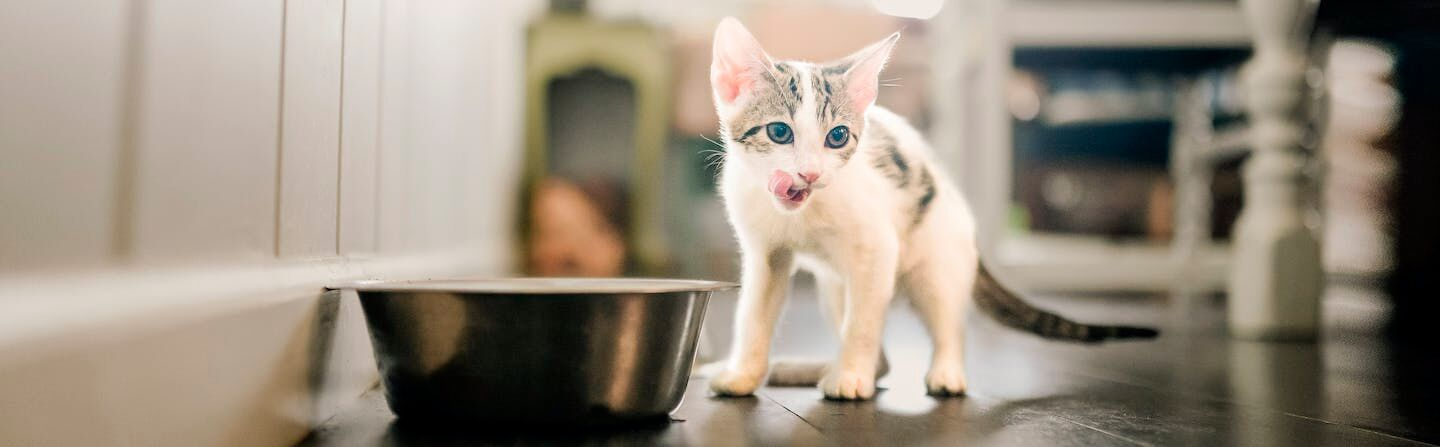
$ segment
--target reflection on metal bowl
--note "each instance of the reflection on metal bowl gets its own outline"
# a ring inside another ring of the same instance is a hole
[[[355,283],[338,287],[357,290],[368,323],[389,406],[405,422],[431,423],[532,424],[590,426],[661,419],[678,407],[689,377],[704,312],[712,291],[731,288],[734,284],[703,281],[640,279],[528,279],[472,280],[468,279]]]

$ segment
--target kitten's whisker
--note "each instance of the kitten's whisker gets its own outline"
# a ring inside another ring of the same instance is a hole
[[[707,170],[714,168],[723,168],[726,159],[728,154],[724,149],[723,145],[707,137],[702,134],[701,137],[718,148],[709,148],[701,149],[700,153],[704,155],[707,162],[705,166]]]
[[[703,134],[699,134],[700,137],[720,148],[723,149],[725,148],[724,145],[712,139],[711,139]]]
[[[723,169],[725,160],[724,156],[719,158],[713,158],[707,163],[705,168],[708,170],[714,168],[718,172],[719,169]]]
[[[708,157],[706,158],[725,157],[727,154],[723,151],[715,149],[702,149],[699,153],[704,154]]]

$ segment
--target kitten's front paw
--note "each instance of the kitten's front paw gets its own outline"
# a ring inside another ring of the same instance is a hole
[[[718,396],[734,397],[749,396],[757,389],[764,374],[743,373],[726,368],[713,375],[709,383],[711,391]]]
[[[963,368],[957,365],[934,365],[927,374],[925,380],[928,394],[934,396],[959,396],[964,395],[966,388],[966,382]]]
[[[820,380],[819,387],[827,399],[838,400],[864,400],[872,398],[875,393],[875,376],[873,372],[867,373],[855,371],[848,371],[837,368],[833,368]]]

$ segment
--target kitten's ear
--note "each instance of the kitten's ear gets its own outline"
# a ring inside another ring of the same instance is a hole
[[[713,55],[711,70],[711,82],[717,107],[722,109],[733,107],[745,95],[753,91],[755,83],[759,82],[768,70],[772,63],[757,41],[739,21],[732,17],[725,17],[719,24],[715,33]]]
[[[846,67],[846,78],[847,94],[851,107],[859,113],[863,113],[869,106],[873,104],[878,94],[879,80],[878,76],[887,62],[896,43],[900,37],[900,33],[896,32],[882,40],[865,48],[838,62],[836,66]]]

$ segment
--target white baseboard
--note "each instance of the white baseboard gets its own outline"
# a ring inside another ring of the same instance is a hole
[[[290,445],[302,438],[313,425],[330,417],[375,383],[376,371],[363,319],[354,293],[325,292],[324,285],[364,278],[502,274],[509,262],[492,247],[468,247],[452,252],[373,259],[336,259],[157,270],[116,270],[0,278],[0,445]]]

